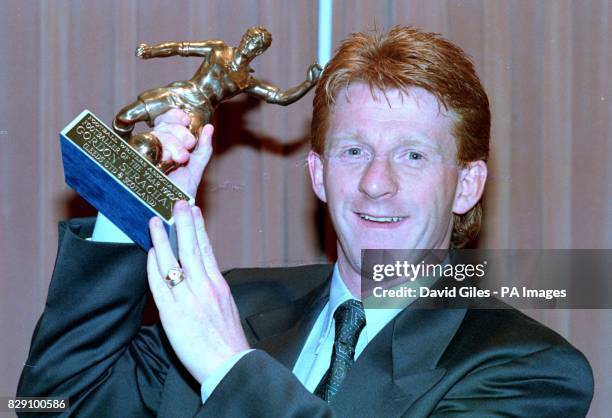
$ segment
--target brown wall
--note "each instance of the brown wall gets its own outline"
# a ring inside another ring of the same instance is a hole
[[[275,37],[271,48],[253,64],[259,76],[286,88],[303,80],[307,65],[316,58],[317,16],[316,1],[248,0],[172,1],[35,1],[5,0],[0,7],[0,191],[0,396],[13,395],[36,319],[42,310],[55,255],[58,220],[95,213],[64,185],[57,135],[61,128],[86,107],[107,122],[120,107],[134,99],[139,91],[189,77],[200,62],[194,58],[173,58],[139,62],[132,53],[139,42],[220,38],[236,44],[245,28],[258,23],[267,27]],[[491,248],[612,248],[611,87],[612,5],[606,0],[578,1],[497,1],[493,0],[433,1],[336,1],[334,8],[334,46],[351,31],[406,23],[444,34],[471,54],[491,99],[493,115],[491,175],[485,198],[485,224],[479,246]],[[312,94],[287,109],[241,99],[225,105],[217,113],[215,153],[199,195],[221,267],[299,264],[320,261],[333,252],[333,237],[325,226],[328,222],[309,188],[305,165]],[[611,311],[535,311],[530,314],[560,332],[587,355],[596,373],[596,396],[589,416],[602,418],[612,407],[612,401],[603,394],[612,392]]]

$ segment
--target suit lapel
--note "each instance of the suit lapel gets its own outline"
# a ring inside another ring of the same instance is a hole
[[[261,313],[247,318],[246,320],[259,340],[254,347],[265,351],[288,368],[292,369],[314,323],[329,297],[329,280],[327,280],[305,296],[288,306]]]

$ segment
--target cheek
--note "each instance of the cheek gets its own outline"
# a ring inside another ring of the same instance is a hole
[[[351,194],[347,192],[346,184],[338,183],[328,183],[326,186],[326,195],[328,203],[330,205],[330,210],[341,206],[349,200],[349,195]]]
[[[332,171],[328,171],[325,186],[327,196],[328,200],[337,201],[342,199],[350,195],[352,190],[356,189],[355,183],[358,182],[358,177],[355,172],[350,172],[346,170],[336,169]]]
[[[404,183],[408,184],[406,198],[418,206],[438,212],[444,210],[450,211],[453,204],[457,181],[457,175],[455,171],[451,169],[445,170],[438,170],[431,172],[410,181]]]

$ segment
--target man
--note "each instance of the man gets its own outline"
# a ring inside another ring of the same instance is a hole
[[[147,258],[148,281],[160,314],[162,327],[139,328],[145,290],[142,253],[135,247],[84,241],[92,227],[78,221],[63,225],[57,264],[45,312],[38,325],[20,385],[20,395],[69,395],[75,415],[243,416],[314,416],[387,417],[464,416],[577,417],[586,415],[592,394],[592,374],[586,359],[557,334],[512,309],[363,310],[360,300],[360,252],[362,248],[412,248],[441,249],[462,245],[477,233],[481,213],[479,203],[486,180],[490,117],[487,98],[472,67],[460,49],[437,36],[409,28],[394,28],[385,36],[355,34],[344,42],[326,69],[315,93],[309,170],[315,194],[327,204],[338,236],[338,259],[334,267],[308,266],[285,269],[232,270],[223,275],[219,272],[199,209],[179,201],[175,207],[180,259],[173,256],[163,229],[155,217],[150,224],[154,246]],[[207,126],[188,164],[172,174],[176,180],[193,188],[210,156],[211,127]],[[189,121],[175,111],[161,117],[155,124],[183,138]],[[65,300],[67,294],[79,301],[75,307]]]

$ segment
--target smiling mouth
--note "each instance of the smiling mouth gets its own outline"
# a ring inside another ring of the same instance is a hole
[[[406,217],[378,217],[370,215],[362,214],[357,214],[361,217],[360,218],[368,221],[380,223],[397,223],[402,221]]]

